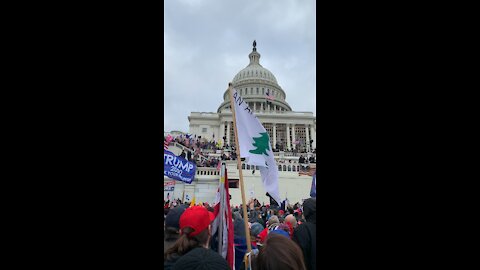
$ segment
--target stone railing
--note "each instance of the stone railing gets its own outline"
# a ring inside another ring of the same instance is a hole
[[[310,163],[303,163],[301,164],[297,162],[284,162],[286,163],[277,162],[278,169],[279,171],[288,172],[290,171],[295,172],[306,170],[307,167],[310,166]],[[227,160],[229,161],[226,161],[227,168],[230,170],[235,169],[233,170],[238,170],[238,168],[237,161]],[[259,170],[258,166],[249,165],[244,163],[246,162],[242,162],[241,165],[243,170],[253,170],[255,166],[255,170]],[[202,169],[219,172],[214,168],[201,167],[196,169]],[[204,175],[212,175],[210,174],[201,174]]]
[[[207,176],[219,176],[220,174],[220,173],[216,168],[206,167],[197,167],[196,174],[196,175]]]

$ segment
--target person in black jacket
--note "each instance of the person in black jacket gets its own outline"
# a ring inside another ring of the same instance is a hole
[[[311,270],[316,269],[316,198],[310,198],[305,200],[303,206],[303,211],[305,218],[306,222],[299,225],[294,231],[292,239],[299,245],[302,250],[304,260],[307,270]]]

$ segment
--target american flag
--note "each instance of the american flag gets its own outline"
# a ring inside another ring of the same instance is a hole
[[[224,162],[221,167],[221,179],[216,197],[214,211],[215,218],[212,224],[212,236],[216,239],[215,243],[219,246],[214,248],[223,258],[227,260],[230,269],[235,270],[234,263],[235,262],[234,255],[234,233],[232,215],[230,205],[230,197],[229,193],[227,171]]]
[[[168,146],[169,144],[173,139],[173,137],[169,134],[168,133],[167,137],[164,142],[164,150],[168,150]]]
[[[268,90],[266,93],[266,98],[269,100],[273,101],[275,99],[272,93],[271,95]]]

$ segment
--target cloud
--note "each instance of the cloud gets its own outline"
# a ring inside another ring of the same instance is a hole
[[[222,101],[222,96],[228,85],[239,71],[249,64],[248,54],[252,51],[252,42],[256,38],[258,51],[261,55],[260,63],[274,74],[278,82],[287,95],[287,101],[294,111],[310,111],[315,113],[316,79],[315,71],[316,57],[315,1],[277,0],[265,0],[261,1],[249,0],[242,1],[226,0],[207,1],[199,0],[190,0],[172,1],[166,0],[165,4],[164,45],[164,97],[165,131],[177,130],[188,131],[188,116],[192,111],[215,112]]]

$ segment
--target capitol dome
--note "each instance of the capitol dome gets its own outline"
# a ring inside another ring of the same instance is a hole
[[[250,60],[250,64],[239,72],[237,74],[234,78],[232,82],[234,85],[246,81],[253,79],[264,80],[273,84],[278,85],[277,81],[274,75],[267,69],[260,65],[259,60],[261,55],[257,52],[255,47],[254,50],[249,56]]]
[[[271,105],[270,109],[277,111],[293,111],[286,101],[286,95],[282,88],[281,88],[272,72],[262,66],[259,61],[261,56],[257,51],[256,47],[256,43],[254,40],[252,52],[248,56],[250,60],[248,66],[238,72],[235,76],[232,81],[233,86],[247,102],[252,102],[251,104],[258,105],[261,110],[265,111],[261,108],[267,107],[267,104],[261,105],[266,102],[267,93],[273,97],[273,99],[268,105]],[[217,113],[225,109],[229,109],[229,94],[227,89],[224,93],[224,101],[218,108]]]

